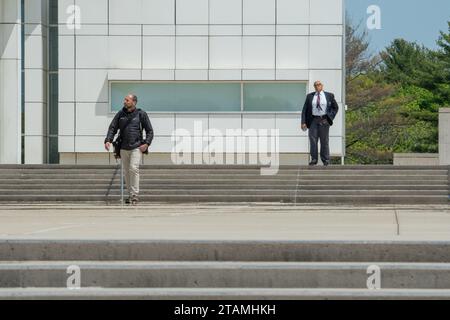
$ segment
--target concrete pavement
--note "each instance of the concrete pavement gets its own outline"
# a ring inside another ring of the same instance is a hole
[[[5,205],[0,208],[0,239],[86,239],[187,240],[396,240],[402,241],[409,240],[450,240],[450,205],[361,205],[357,206],[291,205],[277,205],[256,203],[250,204],[246,203],[229,205],[209,203],[211,204],[149,204],[136,207],[70,204],[59,205],[41,204],[31,204]]]

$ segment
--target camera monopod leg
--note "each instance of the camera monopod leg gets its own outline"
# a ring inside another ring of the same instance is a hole
[[[123,162],[121,158],[120,160],[120,180],[121,196],[121,204],[123,207],[124,203],[124,189],[123,172]]]

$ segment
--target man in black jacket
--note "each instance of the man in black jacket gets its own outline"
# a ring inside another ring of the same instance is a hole
[[[323,84],[319,81],[314,82],[315,91],[307,95],[304,105],[302,113],[301,127],[305,132],[308,127],[309,131],[311,161],[308,165],[316,165],[318,162],[318,141],[320,140],[321,147],[320,150],[320,156],[324,166],[328,166],[330,162],[329,141],[329,128],[333,125],[333,121],[339,109],[333,93],[323,91]]]
[[[125,203],[137,204],[139,192],[139,167],[143,153],[148,153],[148,149],[153,139],[153,129],[149,118],[146,112],[140,109],[136,108],[137,100],[137,96],[133,94],[128,94],[124,100],[124,107],[115,116],[110,125],[104,142],[106,151],[109,151],[113,139],[118,130],[121,139],[120,148],[120,157],[123,163],[125,180],[129,195]],[[143,135],[142,129],[146,131],[146,136],[143,140]]]

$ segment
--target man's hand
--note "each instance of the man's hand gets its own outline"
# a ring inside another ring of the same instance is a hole
[[[148,144],[144,144],[140,146],[139,147],[140,151],[144,153],[148,148],[149,146]]]
[[[305,131],[307,130],[307,125],[306,124],[302,124],[301,127],[302,130]]]
[[[109,151],[111,143],[110,142],[106,142],[105,144],[105,148],[108,152]]]

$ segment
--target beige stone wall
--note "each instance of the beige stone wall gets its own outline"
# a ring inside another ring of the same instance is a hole
[[[416,153],[394,153],[394,160],[393,164],[396,165],[425,165],[423,166],[430,165],[439,165],[439,154]]]
[[[60,153],[60,163],[63,164],[110,164],[112,165],[117,163],[111,152],[107,153]],[[281,153],[279,156],[279,161],[281,165],[307,165],[309,161],[309,154],[291,153]],[[168,165],[173,164],[170,153],[151,153],[148,155],[144,155],[143,158],[142,164],[146,165],[150,164],[161,165]],[[201,159],[201,154],[198,154],[199,158],[197,159]],[[193,155],[194,157],[198,155]]]
[[[450,165],[450,108],[441,108],[439,111],[439,165]]]

